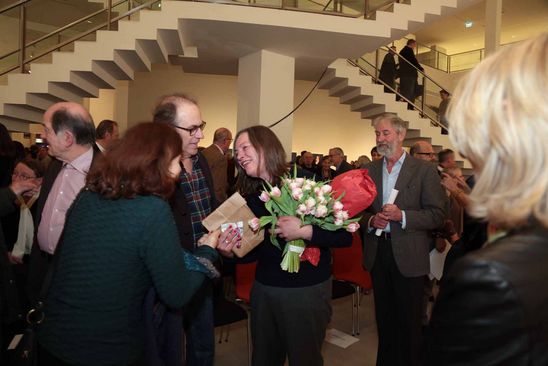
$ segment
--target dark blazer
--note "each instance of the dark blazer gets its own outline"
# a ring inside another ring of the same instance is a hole
[[[392,248],[395,260],[402,275],[409,277],[426,275],[430,272],[429,257],[430,231],[439,227],[443,224],[445,216],[445,197],[435,165],[407,155],[402,166],[394,188],[399,191],[395,204],[406,213],[406,228],[402,229],[401,222],[390,222]],[[367,231],[369,220],[375,214],[381,211],[383,194],[382,173],[384,158],[371,163],[365,166],[376,185],[377,196],[371,206],[365,211],[360,225],[364,228],[364,265],[370,272],[375,262],[378,243],[378,238],[375,234],[375,228],[371,232]]]
[[[337,177],[336,176],[351,170],[354,169],[352,165],[347,162],[348,161],[343,160],[339,166],[335,171],[333,174],[333,177]]]
[[[228,161],[226,157],[214,143],[201,152],[207,161],[208,165],[209,166],[216,198],[220,203],[227,199],[227,186],[228,182],[227,175]]]
[[[448,365],[486,366],[495,365],[548,365],[548,287],[546,283],[548,276],[548,228],[535,224],[528,227],[514,231],[479,250],[469,254],[456,262],[443,282],[435,304],[427,335],[427,365],[443,366]]]
[[[179,184],[178,185],[170,201],[175,221],[179,234],[182,247],[191,252],[194,252],[193,243],[193,232],[190,214],[186,197]],[[214,194],[212,177],[206,160],[202,154],[198,152],[198,161],[206,180],[206,183],[209,189],[211,196],[211,203],[212,211],[216,209],[219,205],[219,204]]]
[[[424,71],[423,67],[420,64],[416,58],[414,51],[411,47],[406,46],[402,48],[399,54],[413,65],[419,70]],[[418,73],[416,69],[403,60],[399,59],[399,64],[398,75],[401,77],[417,77]]]

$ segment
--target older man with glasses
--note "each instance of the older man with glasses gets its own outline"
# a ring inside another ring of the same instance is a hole
[[[192,252],[197,248],[197,240],[206,233],[202,221],[219,205],[214,193],[212,177],[206,160],[202,154],[198,152],[198,144],[204,136],[202,131],[205,127],[206,123],[202,120],[200,111],[196,101],[183,94],[172,94],[162,98],[153,112],[153,121],[168,124],[175,128],[181,137],[183,153],[181,157],[182,169],[178,186],[172,198],[172,210],[179,233],[182,247]],[[184,311],[184,326],[186,338],[186,366],[192,366],[198,365],[203,366],[213,365],[214,359],[214,336],[212,283],[210,282],[200,291],[196,295]]]

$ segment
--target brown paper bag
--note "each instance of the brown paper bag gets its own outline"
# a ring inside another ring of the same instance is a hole
[[[237,192],[236,192],[219,206],[218,208],[202,221],[205,228],[210,232],[220,228],[222,224],[243,222],[243,231],[240,248],[234,247],[232,251],[240,258],[244,256],[264,240],[264,228],[257,232],[253,232],[247,222],[255,217],[255,216],[246,203],[245,199]]]

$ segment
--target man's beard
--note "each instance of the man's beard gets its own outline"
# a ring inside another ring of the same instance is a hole
[[[379,153],[388,158],[392,157],[395,153],[395,144],[385,143],[381,144],[377,144],[377,149]]]

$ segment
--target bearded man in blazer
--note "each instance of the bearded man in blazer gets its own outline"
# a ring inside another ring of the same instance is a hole
[[[361,223],[364,231],[364,264],[372,276],[375,299],[376,316],[379,340],[377,358],[377,365],[420,365],[420,358],[424,276],[430,273],[429,258],[430,231],[442,226],[445,215],[445,198],[435,166],[430,163],[409,156],[402,148],[406,132],[406,123],[394,114],[385,113],[373,120],[378,151],[384,155],[383,159],[372,162],[366,167],[377,188],[377,196],[374,202],[364,213]],[[392,188],[399,191],[394,204],[387,204]],[[382,230],[380,237],[375,234],[377,229]]]

